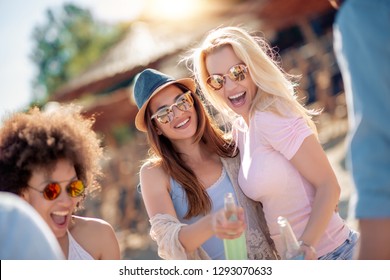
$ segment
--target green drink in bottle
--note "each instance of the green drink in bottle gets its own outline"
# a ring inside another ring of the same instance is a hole
[[[247,251],[245,233],[244,231],[241,236],[235,239],[223,239],[224,245],[225,255],[226,259],[231,260],[247,260]],[[230,221],[237,221],[237,209],[234,198],[232,193],[227,193],[224,198],[224,206],[227,217]]]

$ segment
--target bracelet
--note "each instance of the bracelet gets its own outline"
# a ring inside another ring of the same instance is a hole
[[[306,243],[301,240],[300,239],[299,244],[300,246],[304,246],[309,248],[313,251],[312,252],[316,253],[316,249],[312,246]]]

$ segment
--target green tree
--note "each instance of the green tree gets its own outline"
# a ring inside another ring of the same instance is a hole
[[[127,27],[123,24],[110,25],[95,20],[89,10],[78,7],[72,4],[65,4],[59,10],[48,9],[46,12],[46,23],[36,26],[33,31],[33,36],[34,46],[30,57],[35,65],[37,66],[38,72],[33,82],[33,91],[35,101],[44,102],[57,88],[78,75],[92,63],[96,61],[102,54],[106,50],[118,41],[124,33]]]

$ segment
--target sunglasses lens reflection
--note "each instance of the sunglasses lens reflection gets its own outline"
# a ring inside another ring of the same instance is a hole
[[[163,124],[170,122],[171,118],[172,111],[168,108],[161,110],[157,113],[156,117],[159,122]]]
[[[213,75],[208,79],[208,83],[212,88],[217,89],[221,89],[224,83],[224,77],[221,75]]]
[[[77,181],[72,182],[69,186],[68,190],[67,190],[70,196],[72,197],[76,197],[81,196],[84,192],[85,188],[84,185],[81,180],[77,180]]]
[[[241,81],[245,79],[245,69],[242,65],[238,65],[231,68],[229,77],[234,81]]]
[[[191,105],[191,103],[189,99],[185,96],[186,97],[181,98],[181,100],[180,100],[176,103],[176,107],[180,110],[182,111],[186,111],[190,109]]]
[[[49,200],[53,200],[57,198],[59,195],[61,191],[61,188],[59,184],[57,183],[49,183],[44,190],[43,194],[45,198]]]
[[[44,198],[48,200],[53,200],[57,198],[60,195],[61,191],[61,186],[57,183],[52,182],[54,183],[49,183],[46,187],[43,192]],[[82,181],[81,180],[78,180],[71,182],[69,186],[67,188],[67,193],[73,198],[81,196],[84,192],[85,191],[85,187]]]
[[[224,75],[215,74],[210,76],[207,81],[208,85],[215,90],[220,90],[223,86],[226,80],[225,76],[228,76],[231,80],[235,82],[244,80],[246,78],[245,74],[247,73],[247,69],[245,65],[235,65],[229,69],[228,73]]]
[[[187,111],[191,108],[193,104],[193,100],[191,94],[191,92],[187,92],[180,97],[179,98],[177,102],[168,107],[160,109],[157,113],[152,116],[152,120],[155,116],[160,123],[165,124],[166,124],[172,121],[174,117],[173,108],[174,107],[175,107],[181,111]]]

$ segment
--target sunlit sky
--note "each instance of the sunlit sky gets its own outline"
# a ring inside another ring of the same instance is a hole
[[[203,0],[90,0],[36,0],[32,1],[18,0],[6,1],[8,0],[0,0],[0,38],[1,38],[0,49],[0,121],[11,112],[25,109],[32,100],[32,94],[31,85],[37,70],[28,57],[32,51],[33,44],[31,39],[33,30],[36,25],[46,23],[46,18],[45,11],[49,8],[59,9],[64,3],[73,3],[83,8],[88,8],[96,19],[111,22],[132,20],[139,16],[142,11],[147,10],[151,17],[170,18],[188,15],[188,11],[194,12],[198,8],[202,6],[201,2],[207,2]]]
[[[29,58],[33,46],[31,38],[33,28],[38,24],[43,24],[46,20],[45,11],[49,8],[56,8],[60,7],[65,3],[73,3],[81,7],[90,9],[94,17],[98,19],[111,22],[129,20],[136,18],[148,1],[132,0],[37,0],[32,1],[18,0],[6,1],[8,0],[0,0],[0,36],[1,40],[0,51],[0,122],[8,113],[24,109],[32,101],[31,85],[33,78],[37,71]],[[161,14],[165,12],[169,18],[169,12],[178,12],[174,9],[180,8],[184,1],[187,5],[196,1],[184,0],[147,0],[150,1],[156,1],[153,6]],[[164,2],[166,5],[159,5]],[[164,11],[167,7],[170,9]]]

